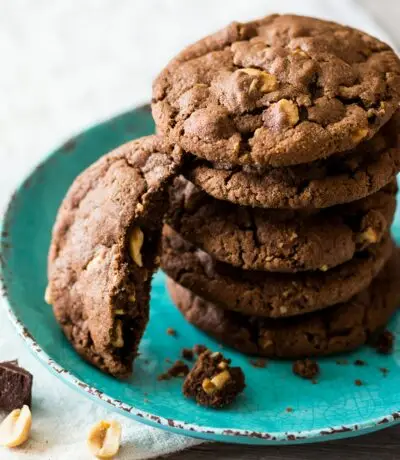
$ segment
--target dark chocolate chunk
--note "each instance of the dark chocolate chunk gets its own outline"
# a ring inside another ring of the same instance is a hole
[[[0,408],[9,411],[16,409],[22,408],[23,405],[31,406],[33,376],[27,371],[19,366],[17,361],[6,362],[0,363]]]

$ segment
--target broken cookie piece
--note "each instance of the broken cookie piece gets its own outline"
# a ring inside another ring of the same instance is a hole
[[[236,398],[245,389],[245,377],[241,368],[230,366],[231,361],[227,359],[219,352],[212,352],[208,349],[199,356],[193,368],[186,378],[183,387],[183,392],[186,397],[194,398],[199,405],[215,408],[220,408],[231,404]]]
[[[310,359],[306,359],[302,360],[298,360],[293,363],[293,373],[305,379],[309,379],[311,380],[315,378],[319,374],[320,370],[318,363]]]
[[[132,362],[136,356],[139,344],[148,321],[151,277],[158,266],[162,220],[167,203],[166,192],[168,186],[178,172],[182,159],[182,151],[177,147],[169,147],[160,136],[149,136],[128,143],[106,155],[83,172],[74,182],[61,205],[53,231],[48,261],[48,285],[46,298],[52,305],[55,316],[67,337],[80,355],[105,372],[118,377],[127,377],[132,371]]]
[[[26,370],[18,366],[18,361],[9,361],[0,363],[0,408],[8,412],[17,409],[19,409],[25,405],[30,407],[32,398],[32,390],[33,376]]]

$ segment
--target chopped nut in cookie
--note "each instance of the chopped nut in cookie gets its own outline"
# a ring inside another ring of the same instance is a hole
[[[263,120],[265,125],[269,128],[276,131],[290,128],[294,126],[298,123],[299,119],[299,113],[298,106],[292,101],[286,99],[282,99],[271,106],[263,115]]]
[[[318,363],[314,361],[309,359],[304,359],[306,360],[298,360],[293,363],[293,373],[303,378],[311,380],[319,374],[320,370]]]
[[[250,90],[257,88],[262,92],[265,93],[271,92],[277,89],[278,85],[277,78],[273,75],[261,70],[253,68],[245,68],[238,71],[243,72],[252,77],[254,77],[253,83],[250,87]]]
[[[122,326],[122,321],[120,320],[116,320],[114,324],[113,334],[111,342],[113,346],[117,348],[121,348],[124,346],[124,342]]]
[[[131,232],[129,243],[130,254],[135,263],[140,267],[142,267],[143,263],[141,251],[144,241],[144,235],[142,230],[138,227],[134,227]]]
[[[230,360],[224,358],[220,352],[213,353],[207,349],[198,358],[193,368],[186,378],[183,387],[183,392],[186,397],[195,399],[198,404],[208,407],[219,408],[223,407],[232,403],[236,398],[245,388],[245,377],[240,367],[230,367]]]
[[[378,242],[378,234],[375,229],[371,228],[373,227],[368,227],[367,229],[358,236],[357,241],[358,244],[369,243],[369,244]]]
[[[352,138],[354,142],[358,143],[368,135],[368,129],[364,128],[362,128],[357,130],[352,133]]]

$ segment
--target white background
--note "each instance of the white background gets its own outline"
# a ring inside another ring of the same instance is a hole
[[[1,0],[0,5],[0,208],[4,207],[11,192],[38,161],[69,136],[96,122],[149,100],[151,95],[151,81],[164,64],[186,44],[221,27],[232,20],[244,20],[279,11],[297,12],[331,18],[357,26],[386,38],[385,33],[374,25],[356,3],[349,0],[304,0],[282,1],[263,0],[138,0]],[[29,355],[9,324],[4,312],[0,309],[0,360],[19,357],[21,362],[35,374],[34,432],[32,440],[24,450],[10,454],[0,450],[1,460],[20,458],[61,460],[91,458],[86,453],[84,442],[87,429],[93,421],[105,416],[104,411],[68,389],[54,378]],[[153,430],[140,431],[138,426],[124,419],[125,447],[120,458],[143,458],[146,452],[153,455],[187,445],[180,438],[163,435]],[[376,11],[378,20],[393,25],[395,31],[400,17],[399,1],[360,0],[357,4],[366,5]]]

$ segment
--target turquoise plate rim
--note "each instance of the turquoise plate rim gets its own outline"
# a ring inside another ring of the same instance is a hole
[[[237,429],[218,428],[188,423],[182,420],[175,420],[159,416],[137,408],[112,397],[83,381],[52,359],[35,340],[29,331],[15,313],[12,302],[7,293],[7,267],[6,260],[2,256],[4,249],[3,229],[8,228],[8,224],[13,216],[13,198],[20,193],[35,173],[39,169],[60,151],[60,147],[55,149],[34,167],[30,171],[11,195],[8,203],[0,219],[0,298],[8,314],[9,319],[33,355],[54,375],[73,389],[108,408],[119,412],[126,416],[142,423],[179,434],[213,441],[269,445],[320,442],[370,433],[400,423],[400,410],[388,414],[346,425],[331,426],[325,430],[317,429],[286,432],[266,432]],[[102,125],[106,125],[117,118],[125,116],[133,111],[148,110],[148,105],[143,105],[102,121],[93,125],[67,140],[63,145],[67,145],[83,132],[88,133]]]

